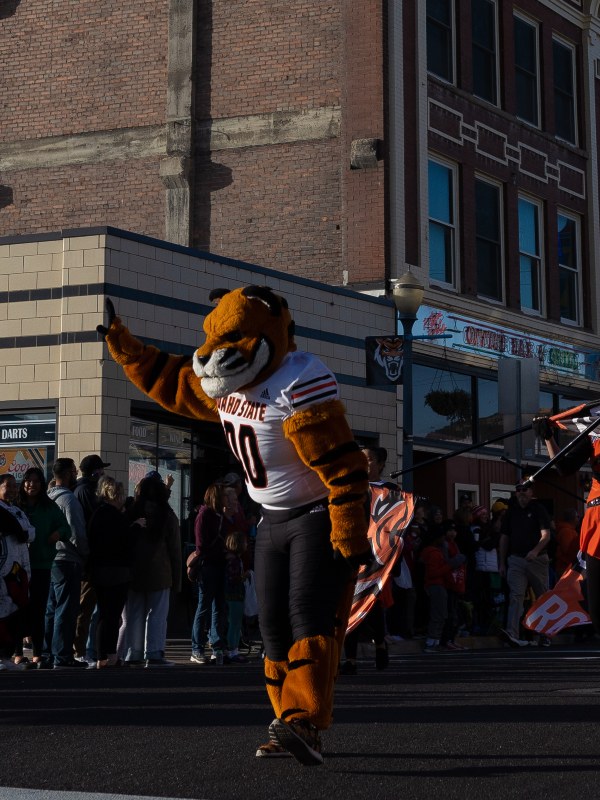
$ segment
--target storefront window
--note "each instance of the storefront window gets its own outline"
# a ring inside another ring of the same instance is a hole
[[[39,413],[12,413],[5,415],[0,415],[0,474],[10,473],[20,482],[22,476],[29,467],[38,467],[50,478],[51,467],[55,459],[56,435],[56,415],[52,412],[41,412]]]
[[[413,376],[414,394],[414,435],[418,437],[456,442],[467,444],[472,443],[473,415],[473,408],[470,376],[454,372],[443,371],[415,364]]]
[[[173,476],[174,480],[171,490],[170,504],[181,521],[187,517],[190,492],[191,448],[191,438],[189,430],[132,417],[129,453],[129,494],[134,495],[135,487],[149,471],[158,470],[164,480],[169,473]]]
[[[499,413],[498,402],[498,385],[497,381],[481,379],[477,379],[478,409],[478,441],[484,441],[499,436],[503,434],[503,416]],[[494,445],[502,448],[503,442],[498,442]]]

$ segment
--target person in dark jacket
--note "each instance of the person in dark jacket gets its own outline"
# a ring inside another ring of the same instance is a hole
[[[200,554],[201,564],[198,577],[198,604],[192,628],[192,650],[191,661],[200,664],[207,664],[210,658],[204,653],[211,629],[212,638],[211,644],[215,660],[220,662],[223,658],[223,651],[226,646],[227,620],[227,609],[225,597],[225,540],[230,530],[224,512],[223,484],[213,483],[207,489],[204,496],[204,504],[200,507],[195,523],[196,553]]]
[[[88,525],[94,511],[98,505],[97,490],[98,482],[104,473],[104,469],[110,466],[110,462],[106,462],[97,454],[86,455],[80,462],[80,476],[73,491],[83,509],[86,525]],[[89,576],[85,570],[81,584],[80,609],[76,625],[74,644],[76,658],[81,661],[86,661],[88,638],[92,616],[96,605],[96,595],[93,586],[89,580]]]
[[[109,476],[103,475],[99,481],[97,490],[99,505],[93,513],[89,524],[88,537],[90,549],[89,568],[90,580],[96,592],[98,608],[96,635],[97,669],[119,665],[117,654],[117,643],[121,618],[132,576],[131,569],[136,535],[146,523],[145,518],[140,518],[131,525],[123,513],[125,491],[122,483]]]
[[[135,542],[132,564],[132,578],[123,617],[123,628],[120,634],[126,662],[142,664],[144,660],[147,667],[172,665],[164,657],[170,596],[171,590],[178,593],[181,589],[181,543],[178,519],[168,503],[169,490],[158,473],[151,473],[141,481],[137,495],[128,515],[130,522],[145,518],[146,525],[140,530]]]
[[[31,567],[30,598],[28,610],[28,632],[32,638],[33,663],[49,668],[53,667],[53,662],[43,659],[45,616],[50,587],[51,571],[57,552],[56,542],[68,542],[71,537],[71,529],[65,516],[57,504],[47,496],[47,481],[42,470],[37,467],[30,467],[24,474],[19,490],[18,506],[24,511],[35,530],[35,539],[31,542],[29,552]],[[22,642],[17,642],[14,655],[18,658],[23,657]]]

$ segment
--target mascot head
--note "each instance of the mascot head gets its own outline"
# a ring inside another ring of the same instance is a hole
[[[212,398],[223,397],[233,392],[259,384],[276,371],[286,354],[297,349],[294,340],[294,324],[286,301],[267,287],[249,286],[230,291],[223,289],[214,289],[210,294],[210,301],[217,301],[217,307],[206,316],[203,327],[207,340],[194,354],[193,365],[194,371],[201,380],[203,390]]]

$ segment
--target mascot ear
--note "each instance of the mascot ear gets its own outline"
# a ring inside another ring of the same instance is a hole
[[[217,305],[219,301],[224,296],[229,293],[230,290],[222,288],[217,288],[210,291],[209,298],[210,302],[215,302]]]
[[[266,304],[272,316],[281,316],[282,303],[282,299],[275,295],[269,287],[262,287],[254,285],[245,287],[242,291],[242,295],[250,299],[256,299]],[[287,303],[283,301],[285,303],[285,307],[287,307]]]

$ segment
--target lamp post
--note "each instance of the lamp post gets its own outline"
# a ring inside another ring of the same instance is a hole
[[[423,299],[424,288],[420,281],[409,270],[399,278],[391,281],[393,301],[403,328],[403,365],[402,369],[403,401],[403,429],[402,470],[404,474],[402,485],[403,490],[407,492],[413,492],[413,471],[404,472],[413,466],[413,392],[412,377],[413,358],[412,345],[413,341],[412,330],[417,317],[417,313]]]

